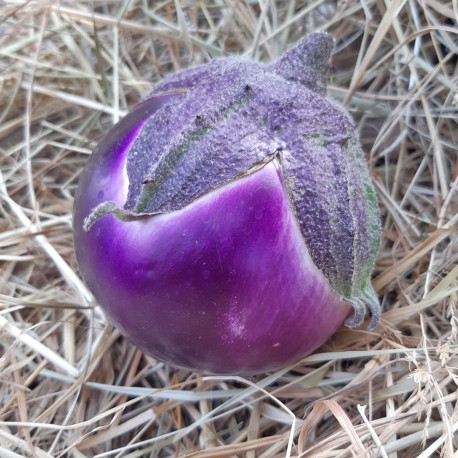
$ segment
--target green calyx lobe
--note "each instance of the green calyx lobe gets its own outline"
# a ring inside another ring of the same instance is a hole
[[[195,115],[195,127],[190,129],[185,135],[182,135],[182,140],[172,147],[165,158],[157,164],[153,176],[144,181],[145,186],[143,187],[141,196],[135,209],[135,213],[139,214],[151,212],[151,202],[159,200],[163,189],[164,185],[171,176],[176,175],[176,170],[180,165],[180,161],[186,161],[186,156],[191,155],[195,153],[194,149],[199,147],[199,143],[211,130],[213,126],[227,122],[230,117],[236,115],[243,107],[248,102],[251,90],[245,87],[245,91],[241,93],[241,98],[232,102],[228,106],[224,106],[210,116]]]
[[[135,209],[135,214],[142,214],[147,213],[149,204],[157,195],[161,193],[163,183],[170,175],[174,173],[174,167],[176,167],[180,159],[182,159],[188,152],[193,142],[197,142],[205,135],[209,128],[202,128],[189,133],[188,137],[179,145],[171,151],[167,158],[166,162],[162,163],[160,168],[156,172],[154,180],[145,180],[143,190],[141,196]]]

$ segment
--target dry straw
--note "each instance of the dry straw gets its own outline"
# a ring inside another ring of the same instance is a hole
[[[457,36],[457,0],[237,0],[91,1],[3,0],[0,7],[0,457],[265,457],[456,457],[458,448],[457,353],[458,254],[456,229],[458,221]],[[262,60],[273,60],[305,34],[320,30],[331,31],[338,40],[329,94],[346,105],[358,122],[383,213],[383,242],[373,279],[385,309],[382,322],[375,331],[341,329],[318,353],[285,370],[247,380],[235,377],[208,377],[168,367],[142,354],[111,328],[79,276],[72,247],[71,224],[72,199],[82,167],[97,141],[162,75],[224,55],[246,55]]]

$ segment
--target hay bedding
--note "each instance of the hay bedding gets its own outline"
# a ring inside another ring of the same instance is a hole
[[[8,1],[0,2],[0,347],[0,457],[208,457],[361,456],[402,457],[457,456],[458,418],[457,399],[458,365],[457,344],[458,256],[456,232],[458,205],[456,21],[458,12],[457,2],[432,0],[267,1],[216,0],[210,1]],[[317,30],[332,31],[338,42],[329,94],[346,104],[358,121],[383,213],[383,242],[373,280],[384,307],[383,321],[375,331],[341,329],[318,353],[285,370],[247,380],[235,377],[207,377],[168,367],[137,351],[109,325],[79,277],[72,246],[71,225],[72,199],[81,170],[98,139],[164,74],[222,55],[240,54],[271,61],[304,34]]]

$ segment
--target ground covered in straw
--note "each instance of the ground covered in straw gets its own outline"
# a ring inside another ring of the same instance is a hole
[[[5,457],[257,457],[311,456],[454,457],[458,456],[457,351],[458,252],[457,245],[458,200],[457,117],[457,2],[449,0],[317,0],[107,1],[3,0],[0,7],[0,456]],[[99,138],[164,74],[229,54],[272,60],[307,33],[321,29],[333,33],[337,41],[329,94],[346,105],[359,123],[362,141],[383,212],[383,241],[373,276],[384,310],[381,323],[375,330],[342,328],[324,347],[292,368],[252,378],[208,377],[160,364],[130,345],[107,321],[80,278],[72,246],[71,211],[79,174]]]

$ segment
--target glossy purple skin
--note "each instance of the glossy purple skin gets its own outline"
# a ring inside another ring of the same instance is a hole
[[[74,243],[80,270],[90,288],[115,325],[137,346],[157,359],[173,365],[216,374],[252,374],[274,370],[296,362],[323,344],[345,320],[353,308],[333,291],[328,281],[311,260],[292,209],[276,158],[254,172],[226,184],[196,200],[180,210],[125,223],[108,214],[95,223],[88,233],[82,229],[84,219],[98,203],[110,200],[122,205],[127,195],[126,157],[130,146],[146,118],[175,95],[152,98],[136,108],[118,124],[115,139],[107,135],[91,157],[82,176],[75,200],[74,221]]]

